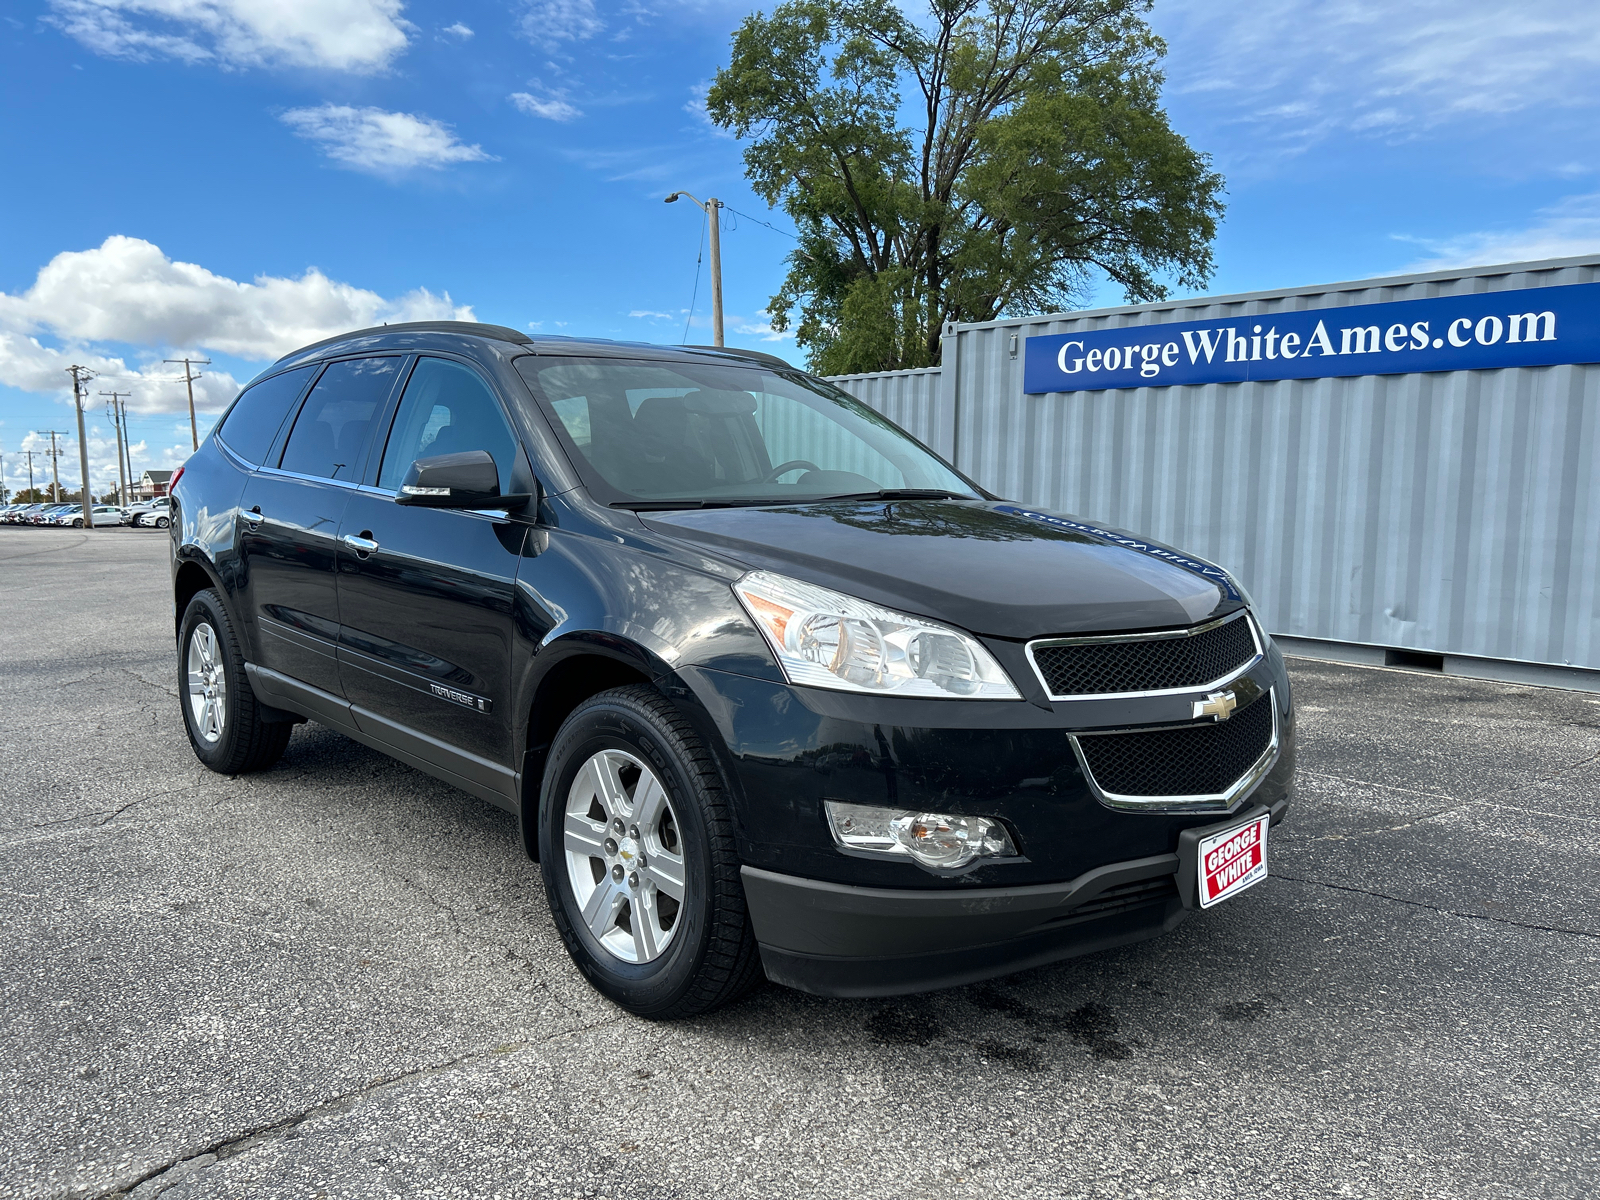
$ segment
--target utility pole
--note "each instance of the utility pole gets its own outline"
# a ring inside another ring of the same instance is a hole
[[[709,225],[710,270],[712,292],[713,342],[716,347],[724,347],[722,287],[720,259],[720,210],[724,205],[714,197],[702,202],[687,192],[677,191],[664,198],[666,203],[673,203],[681,196],[689,199],[705,212]]]
[[[85,532],[94,529],[93,520],[94,497],[90,479],[89,460],[83,402],[87,384],[96,374],[83,366],[73,365],[67,370],[73,381],[79,447],[81,508]]]
[[[119,405],[124,441],[124,455],[126,459],[128,485],[130,489],[135,485],[131,467],[131,441],[127,426],[128,422],[126,398]]]
[[[29,493],[34,497],[34,502],[36,502],[36,493],[34,489],[34,479],[32,458],[35,452],[31,450],[23,450],[28,462]]]
[[[125,503],[131,499],[131,489],[136,483],[132,470],[131,459],[131,436],[128,431],[127,403],[125,399],[117,405],[119,411],[121,428],[123,433],[123,453],[126,460],[127,475],[129,494],[124,497]]]
[[[188,391],[189,414],[191,422],[192,448],[198,451],[198,441],[197,426],[192,383],[202,375],[192,372],[191,362],[195,365],[210,365],[212,360],[192,360],[186,357],[179,360],[164,360],[164,362],[172,364],[182,363],[185,367],[185,380]]]
[[[44,453],[48,454],[52,462],[52,502],[61,503],[58,460],[61,452],[57,443],[57,438],[67,436],[64,432],[51,430],[47,432],[51,438],[51,449]]]
[[[124,470],[124,461],[123,450],[125,438],[119,401],[119,397],[127,397],[132,393],[121,393],[114,391],[109,392],[101,391],[100,395],[110,397],[109,405],[117,437],[117,465],[119,485],[119,502],[125,507],[128,502],[128,482]]]

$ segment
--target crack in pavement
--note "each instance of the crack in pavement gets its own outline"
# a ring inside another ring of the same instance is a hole
[[[1273,872],[1270,877],[1309,885],[1385,899],[1395,903],[1424,909],[1444,915],[1452,915],[1466,919],[1486,921],[1536,931],[1566,934],[1600,941],[1600,933],[1576,928],[1535,924],[1487,914],[1470,912],[1439,906],[1416,900],[1404,898],[1373,890]]]
[[[91,1200],[151,1200],[200,1169],[246,1152],[291,1132],[310,1119],[352,1110],[357,1103],[412,1081],[428,1078],[479,1060],[516,1053],[623,1021],[625,1014],[619,1012],[609,1017],[574,1029],[561,1031],[542,1039],[497,1044],[494,1048],[469,1052],[444,1061],[375,1081],[284,1117],[280,1117],[171,1160],[130,1181],[99,1192],[68,1192],[69,1197],[87,1197]]]
[[[101,810],[78,814],[54,820],[33,824],[27,827],[35,830],[60,826],[79,821],[91,821],[93,817],[105,816],[104,820],[94,823],[91,828],[103,828],[123,813],[144,802],[166,796],[198,790],[200,784],[196,783],[187,786],[152,793],[138,797],[114,809]]]
[[[1311,770],[1302,766],[1298,768],[1298,774],[1319,779],[1333,780],[1343,783],[1411,794],[1439,799],[1454,800],[1459,799],[1447,792],[1438,792],[1406,787],[1402,785],[1384,783]]]
[[[1500,789],[1480,798],[1462,800],[1447,807],[1400,823],[1346,834],[1326,834],[1309,837],[1306,841],[1343,841],[1400,831],[1478,805],[1488,805],[1502,797],[1510,797],[1599,760],[1600,749],[1586,757],[1552,769],[1534,777],[1529,782]],[[1302,769],[1301,774],[1316,778],[1335,780],[1344,783],[1455,801],[1459,798],[1443,792],[1438,793]],[[1582,815],[1548,813],[1501,804],[1498,808],[1585,821],[1598,819]]]
[[[0,561],[8,562],[46,554],[58,553],[75,548],[84,544],[87,540],[87,534],[79,536],[78,540],[44,549],[33,550],[15,554],[0,554]]]
[[[507,944],[494,938],[467,930],[453,907],[438,898],[408,876],[393,872],[390,877],[411,889],[445,915],[457,937],[499,951],[507,958],[521,965],[528,973],[531,981],[547,996],[566,1011],[581,1018],[584,1014],[582,1010],[569,1003],[553,991],[546,980],[539,977],[541,973],[540,964]]]

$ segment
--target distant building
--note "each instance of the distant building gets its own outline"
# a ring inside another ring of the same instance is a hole
[[[146,470],[133,489],[137,500],[152,500],[167,495],[170,482],[173,472],[169,470]]]

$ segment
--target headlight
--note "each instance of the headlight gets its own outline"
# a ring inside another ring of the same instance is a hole
[[[787,679],[794,684],[857,692],[920,697],[1016,700],[1022,698],[1008,676],[979,641],[954,629],[890,610],[844,594],[765,571],[750,572],[732,587],[769,642]]]
[[[1018,855],[1007,829],[995,818],[899,810],[827,800],[823,802],[832,835],[841,847],[863,853],[909,858],[930,868],[958,869],[980,858],[1010,858]]]

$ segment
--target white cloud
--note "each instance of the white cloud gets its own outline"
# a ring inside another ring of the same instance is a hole
[[[31,431],[5,454],[4,484],[14,493],[29,487],[29,473],[25,451],[33,451],[33,486],[48,492],[52,481],[49,435]],[[93,494],[98,497],[114,491],[118,481],[117,445],[115,431],[109,424],[99,425],[90,420],[86,422],[90,478]],[[134,471],[177,467],[192,453],[189,430],[185,419],[182,445],[153,454],[144,440],[130,444]],[[60,456],[57,463],[63,494],[78,491],[81,474],[77,437],[70,435],[57,441]]]
[[[628,314],[629,318],[638,319],[663,320],[676,320],[684,314],[674,314],[650,310],[631,310]]]
[[[693,116],[705,131],[722,138],[733,140],[734,136],[731,132],[712,121],[706,107],[706,100],[710,87],[710,83],[701,83],[690,86],[691,99],[683,105],[683,110]]]
[[[779,342],[792,340],[795,336],[793,331],[778,331],[772,327],[769,314],[763,311],[752,317],[724,313],[724,327],[727,334],[760,339],[764,342]],[[712,329],[712,319],[709,311],[697,305],[697,310],[687,323],[691,329]]]
[[[541,97],[525,92],[513,93],[508,97],[517,108],[526,114],[560,122],[567,121],[583,115],[580,110],[567,101],[565,89],[547,89],[540,87]]]
[[[553,48],[563,42],[575,42],[589,39],[604,30],[605,23],[598,14],[594,0],[525,0],[524,10],[517,27],[523,36],[537,45]]]
[[[364,73],[385,69],[408,44],[400,0],[96,0],[51,0],[52,22],[97,54],[130,59],[174,58],[187,62],[214,61],[226,67],[278,66],[309,67]]]
[[[456,162],[499,161],[476,144],[467,145],[457,140],[449,125],[423,117],[371,107],[357,108],[329,103],[315,108],[290,109],[279,118],[300,137],[321,143],[327,156],[343,165],[382,176],[391,176],[419,168],[437,169]]]
[[[62,252],[41,269],[29,290],[13,295],[0,292],[0,382],[31,392],[71,396],[65,368],[76,362],[100,374],[103,386],[134,392],[130,407],[138,411],[186,412],[186,390],[163,359],[185,355],[204,359],[214,351],[251,361],[270,361],[295,348],[347,330],[391,322],[428,319],[473,320],[472,309],[421,288],[393,299],[331,279],[313,267],[297,278],[259,276],[249,284],[218,275],[196,264],[174,261],[149,241],[117,235],[92,250]],[[208,367],[196,389],[197,408],[218,409],[237,392],[238,383],[225,371]],[[122,352],[109,343],[149,349],[149,356],[130,365]],[[40,337],[54,338],[60,346],[46,346]]]
[[[458,21],[453,24],[442,29],[441,33],[463,41],[470,39],[476,34],[473,29]]]
[[[1565,0],[1524,0],[1512,7],[1499,0],[1417,0],[1397,6],[1390,0],[1264,0],[1224,16],[1209,0],[1163,0],[1151,20],[1169,43],[1169,91],[1200,105],[1224,125],[1242,125],[1271,142],[1259,151],[1301,150],[1338,130],[1355,130],[1395,139],[1450,121],[1481,122],[1532,108],[1573,108],[1600,104],[1595,72],[1600,66],[1600,10]]]
[[[1568,197],[1554,206],[1540,210],[1535,221],[1522,228],[1477,231],[1439,240],[1408,238],[1429,252],[1426,256],[1413,262],[1407,269],[1417,271],[1522,262],[1600,253],[1600,193]]]

